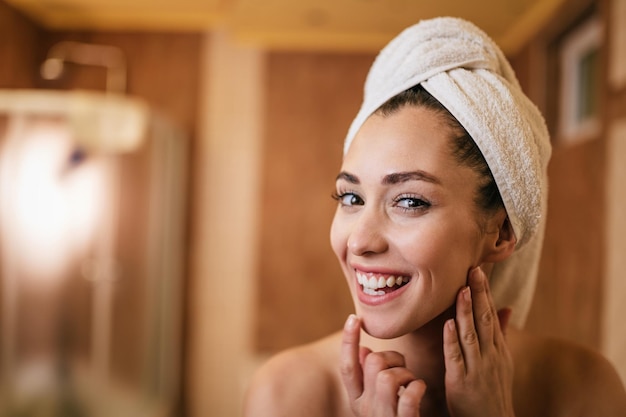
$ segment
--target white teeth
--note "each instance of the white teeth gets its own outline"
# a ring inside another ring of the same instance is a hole
[[[380,290],[384,288],[391,288],[395,286],[400,286],[404,283],[408,282],[410,278],[399,276],[398,277],[392,276],[385,277],[385,276],[370,275],[362,272],[357,272],[356,274],[357,282],[362,286],[365,293],[371,295],[382,295],[386,293]]]
[[[386,286],[386,280],[383,276],[379,277],[377,284],[378,288],[382,288]]]
[[[372,295],[380,296],[385,294],[385,292],[381,290],[377,291],[373,289],[366,287],[365,286],[363,290],[365,294]]]
[[[373,289],[378,288],[378,281],[375,277],[371,277],[369,280],[368,284],[367,282],[367,287],[371,288]]]

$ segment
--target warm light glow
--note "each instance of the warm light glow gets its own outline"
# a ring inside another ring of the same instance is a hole
[[[14,246],[12,251],[17,258],[17,266],[24,275],[38,280],[40,284],[61,279],[69,263],[89,247],[94,238],[106,199],[106,172],[96,158],[76,162],[71,159],[74,145],[62,123],[38,123],[23,128],[23,133],[12,140],[12,145],[5,148],[2,157],[3,163],[9,163],[10,169],[4,169],[3,194],[4,203],[2,225],[8,233],[7,241]]]

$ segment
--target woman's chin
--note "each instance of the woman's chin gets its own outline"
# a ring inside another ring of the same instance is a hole
[[[388,321],[384,321],[373,319],[369,319],[366,317],[364,317],[362,322],[363,330],[369,335],[375,338],[382,339],[393,339],[404,335],[408,333],[408,330],[396,325],[390,326]]]

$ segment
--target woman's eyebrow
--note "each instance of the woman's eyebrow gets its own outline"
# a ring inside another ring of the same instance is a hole
[[[440,180],[434,176],[426,172],[419,170],[413,171],[395,173],[389,174],[384,177],[383,176],[382,185],[392,185],[409,181],[424,181],[436,184],[441,184]],[[345,171],[342,171],[337,175],[336,180],[344,180],[353,184],[360,184],[360,181],[358,177]]]
[[[413,180],[424,181],[436,184],[441,184],[440,180],[432,175],[420,170],[415,171],[403,172],[389,174],[384,177],[382,181],[383,185],[391,185]]]
[[[337,175],[336,180],[336,181],[342,179],[350,183],[355,184],[360,184],[360,180],[354,175],[344,171],[342,171]]]

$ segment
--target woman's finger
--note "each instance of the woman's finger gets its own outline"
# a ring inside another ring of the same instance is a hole
[[[494,319],[494,323],[499,324],[493,326],[494,330],[494,344],[498,347],[502,347],[506,343],[505,336],[511,314],[511,309],[509,308],[501,309],[500,311],[496,310],[495,303],[494,303],[489,283],[489,280],[485,277],[484,282],[484,286],[488,299],[489,299],[493,317],[498,317],[497,323]]]
[[[353,401],[360,397],[363,392],[363,373],[360,361],[360,349],[359,345],[360,339],[360,320],[355,315],[351,314],[346,321],[343,332],[341,351],[340,368],[343,381],[348,393],[350,400]]]
[[[446,372],[446,380],[453,381],[459,381],[466,375],[466,367],[462,352],[454,319],[449,319],[444,326],[444,345],[443,347]]]
[[[494,329],[494,342],[496,346],[501,349],[502,347],[506,346],[506,334],[512,312],[511,308],[504,308],[496,311],[494,305],[494,313],[497,318],[497,325]],[[491,298],[490,288],[487,282],[487,290]]]
[[[364,382],[363,389],[370,392],[381,392],[381,381],[385,381],[385,378],[398,375],[399,370],[406,370],[404,356],[397,352],[393,351],[383,351],[381,352],[372,352],[366,357],[362,366]],[[398,384],[395,385],[394,395],[397,393],[398,387],[415,378],[411,377],[407,380],[403,380]],[[396,379],[392,379],[388,381],[390,385],[395,384]],[[390,369],[395,369],[391,372],[384,372]]]
[[[495,332],[494,328],[496,321],[496,313],[494,305],[487,288],[487,277],[480,267],[476,267],[469,272],[468,283],[471,290],[474,317],[476,330],[478,335],[478,340],[480,347],[483,352],[495,343],[494,336]]]
[[[471,372],[472,367],[480,362],[481,358],[481,354],[478,336],[475,326],[473,310],[472,295],[470,287],[464,287],[459,293],[457,297],[456,310],[456,325],[458,337],[467,371]]]
[[[512,312],[513,311],[509,308],[504,308],[497,311],[498,320],[501,331],[503,336],[506,338],[506,333]]]
[[[412,380],[401,393],[398,400],[398,417],[420,417],[419,409],[421,402],[426,390],[426,384],[421,380]]]
[[[376,375],[375,382],[376,386],[375,389],[376,397],[380,403],[386,403],[390,405],[392,409],[395,409],[398,399],[399,392],[404,391],[406,386],[416,379],[412,372],[405,368],[401,367],[395,367],[383,370]]]

